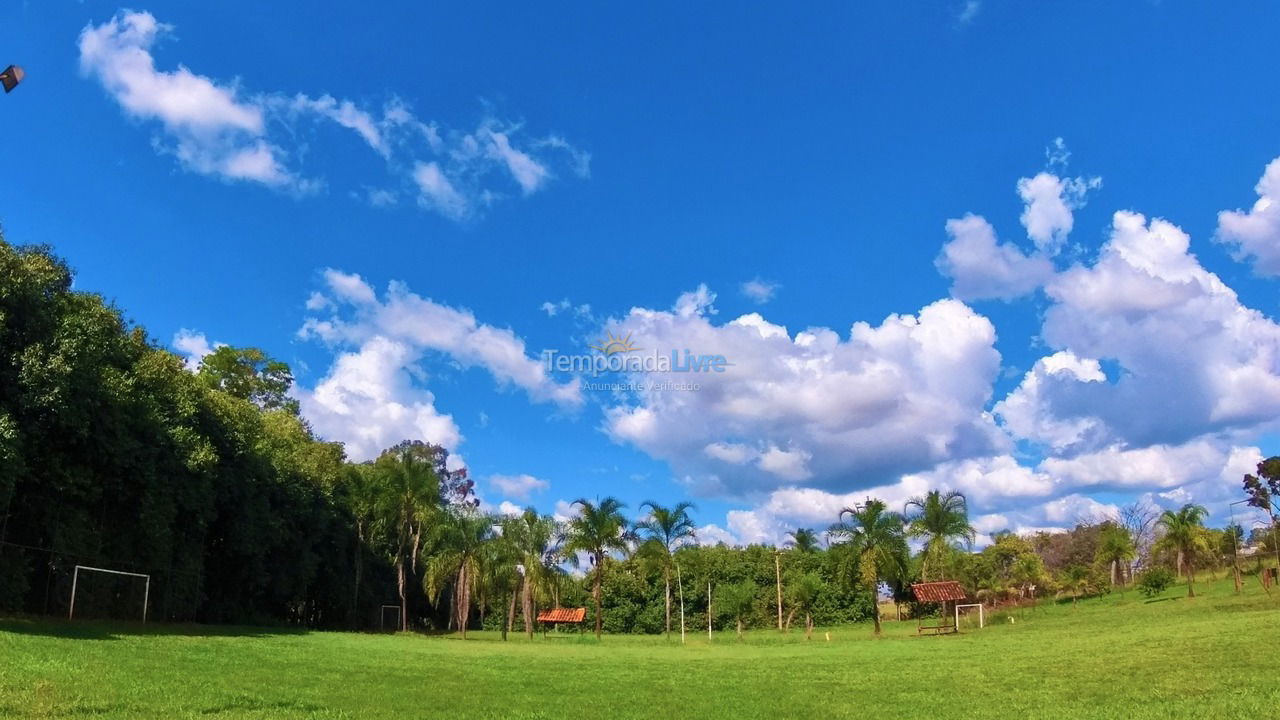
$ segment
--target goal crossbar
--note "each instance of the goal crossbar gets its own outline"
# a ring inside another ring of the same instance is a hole
[[[384,604],[380,606],[379,629],[381,630],[385,629],[385,609],[393,609],[397,611],[397,619],[396,617],[397,628],[400,624],[400,613],[401,605],[396,605]]]
[[[74,569],[68,618],[73,620],[75,605],[76,593],[79,572],[83,570],[99,572],[124,576],[136,577],[145,579],[143,611],[142,616],[142,622],[146,622],[149,600],[150,574],[130,572],[84,565],[76,565]]]
[[[981,630],[984,626],[984,609],[982,603],[976,603],[974,604],[959,604],[955,606],[955,627],[958,632],[959,628],[959,623],[960,609],[977,607],[979,611],[979,627]]]

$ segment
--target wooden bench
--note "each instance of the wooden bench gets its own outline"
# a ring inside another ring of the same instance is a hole
[[[918,626],[918,635],[929,634],[938,635],[957,632],[954,624],[948,623],[947,624],[931,625],[922,625]]]

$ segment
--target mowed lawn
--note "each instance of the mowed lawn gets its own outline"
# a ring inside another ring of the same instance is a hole
[[[871,718],[1265,718],[1280,714],[1280,589],[1268,597],[1253,577],[1243,596],[1234,596],[1230,582],[1202,583],[1194,601],[1178,586],[1150,603],[1136,593],[1015,611],[1015,624],[999,613],[988,628],[945,637],[915,637],[915,622],[886,623],[886,638],[873,640],[869,626],[819,628],[812,641],[758,629],[743,638],[692,632],[687,646],[655,637],[570,638],[499,641],[494,633],[471,633],[468,638],[277,631],[266,629],[0,620],[0,717],[471,718]]]

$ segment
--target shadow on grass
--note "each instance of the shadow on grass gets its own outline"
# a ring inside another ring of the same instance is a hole
[[[306,629],[286,627],[256,627],[229,625],[209,625],[189,623],[176,624],[86,620],[78,621],[47,618],[0,618],[0,633],[6,633],[89,640],[112,640],[127,636],[242,637],[261,637],[285,635],[301,635],[307,633]]]

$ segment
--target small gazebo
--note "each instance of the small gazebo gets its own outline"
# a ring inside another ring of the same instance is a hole
[[[949,622],[948,604],[965,600],[968,595],[959,581],[943,581],[916,583],[911,586],[913,594],[918,602],[927,603],[937,603],[941,605],[942,611],[941,617],[936,625],[924,625],[922,622],[918,623],[918,634],[931,633],[935,635],[939,634],[957,632],[958,628],[954,622]]]
[[[552,624],[557,632],[560,624],[567,624],[580,625],[585,618],[587,608],[555,608],[540,611],[536,617],[537,622],[543,623],[543,634],[546,635],[546,624]]]

